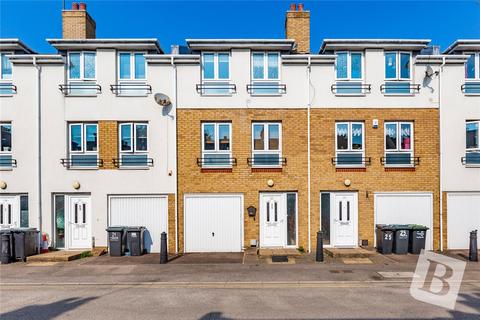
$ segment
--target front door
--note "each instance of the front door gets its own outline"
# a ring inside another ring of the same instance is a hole
[[[286,205],[285,194],[280,193],[276,194],[261,194],[260,206],[261,205],[260,211],[261,227],[262,227],[261,234],[261,247],[284,247],[286,244],[286,210],[285,203]]]
[[[0,228],[20,227],[20,211],[19,196],[2,196],[0,199]]]
[[[331,216],[333,229],[332,232],[332,245],[340,247],[353,247],[357,246],[357,198],[355,193],[336,193],[333,197],[333,206],[334,210]]]
[[[69,247],[70,249],[91,248],[91,222],[90,201],[90,197],[86,196],[68,196],[68,229]]]

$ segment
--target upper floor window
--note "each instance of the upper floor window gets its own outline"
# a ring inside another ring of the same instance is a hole
[[[281,123],[277,122],[269,122],[265,123],[252,123],[252,166],[278,166],[282,165],[282,148],[281,137],[282,139],[281,127]]]
[[[410,166],[414,163],[413,154],[414,156],[413,141],[413,122],[385,122],[385,162],[384,160],[385,165],[396,166]]]
[[[10,122],[1,122],[0,125],[0,169],[10,169],[16,165],[16,161],[12,157],[12,126]]]
[[[266,94],[264,95],[284,93],[285,89],[280,84],[280,53],[276,52],[253,52],[251,59],[251,79],[252,77],[251,85],[247,89],[253,94]]]
[[[467,61],[465,65],[465,74],[466,82],[462,86],[462,90],[465,94],[476,95],[480,95],[480,53],[465,53],[468,57]]]
[[[98,123],[69,123],[69,158],[63,161],[64,165],[70,168],[72,167],[83,168],[96,168],[100,165],[100,161],[98,157]]]
[[[146,79],[146,70],[145,53],[141,52],[119,52],[119,66],[118,71],[120,80],[142,80]]]
[[[67,75],[68,84],[64,86],[60,86],[62,92],[66,95],[91,95],[93,96],[101,92],[100,86],[96,84],[96,52],[92,51],[83,51],[79,52],[68,52]]]
[[[208,95],[227,95],[235,92],[235,86],[230,83],[230,52],[204,52],[202,55],[202,68],[201,66],[202,80],[201,93]]]
[[[466,121],[466,155],[464,159],[464,164],[469,165],[474,165],[476,166],[480,165],[480,139],[479,141],[480,133],[480,123],[479,119],[474,121]]]
[[[332,87],[332,91],[337,94],[363,94],[367,92],[370,87],[363,84],[364,75],[363,72],[363,52],[356,52],[342,51],[340,52],[336,52],[337,56],[335,65],[336,71],[336,84]]]
[[[218,167],[231,166],[232,162],[231,155],[232,151],[231,144],[231,123],[221,122],[219,123],[202,123],[202,165],[206,167]]]
[[[394,52],[385,52],[385,84],[383,88],[383,92],[389,94],[408,94],[412,93],[411,76],[412,69],[411,62],[411,52],[392,51]]]
[[[142,122],[133,122],[129,123],[119,123],[119,149],[120,157],[118,162],[120,167],[146,167],[153,164],[153,160],[148,158],[148,149],[149,145],[148,138],[148,123]]]
[[[358,166],[363,164],[364,150],[364,122],[336,122],[336,164],[342,166]]]
[[[8,79],[12,79],[12,65],[7,56],[13,53],[9,52],[2,52],[0,55],[0,66],[1,64],[0,73],[0,79],[4,80]]]

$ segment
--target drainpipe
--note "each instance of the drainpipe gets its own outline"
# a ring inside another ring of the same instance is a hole
[[[310,93],[311,79],[311,57],[309,54],[308,58],[307,75],[308,73],[307,80],[308,78],[307,89],[308,100],[307,103],[307,158],[308,156],[307,163],[307,196],[308,218],[308,252],[311,252],[311,162],[310,155],[311,151],[310,140],[310,133],[311,117],[310,113],[311,105]]]
[[[178,176],[177,171],[178,173],[177,166],[178,161],[177,148],[177,135],[176,137],[177,131],[176,129],[177,125],[177,111],[176,113],[177,105],[177,71],[173,55],[171,57],[171,65],[173,69],[173,83],[174,87],[173,96],[175,124],[175,161],[174,180],[175,212],[175,252],[178,253],[178,239],[179,241],[178,234],[178,186],[177,182]]]
[[[39,240],[39,247],[41,248],[42,243],[41,238],[42,240],[42,167],[41,156],[42,152],[41,141],[41,70],[42,72],[41,66],[37,64],[37,57],[33,55],[33,65],[36,69],[37,77],[37,124],[38,128],[37,135],[38,139],[37,143],[38,163],[38,174],[37,178],[38,182],[37,188],[38,194],[38,226],[40,239]]]
[[[441,114],[441,85],[444,65],[446,64],[446,58],[444,55],[442,58],[442,63],[440,67],[438,90],[438,97],[439,119],[439,132],[440,130],[439,139],[439,148],[440,170],[440,176],[439,180],[440,186],[440,202],[439,206],[440,214],[440,251],[443,251],[443,162],[442,158],[443,154],[443,149],[442,145],[443,141],[442,138],[443,128]]]

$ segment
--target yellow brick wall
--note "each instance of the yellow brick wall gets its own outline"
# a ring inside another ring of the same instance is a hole
[[[63,10],[62,13],[62,39],[92,39],[96,37],[96,26],[95,22],[87,12],[83,10]]]
[[[171,253],[175,253],[175,240],[176,242],[175,235],[175,194],[168,194],[168,232],[167,236],[168,246],[168,252]]]
[[[434,217],[433,222],[435,230],[434,239],[434,246],[437,250],[439,246],[439,173],[438,110],[426,108],[418,109],[339,109],[316,109],[312,110],[311,164],[312,168],[311,182],[312,216],[312,247],[315,248],[315,236],[320,224],[320,191],[358,191],[359,229],[359,241],[366,239],[371,247],[374,243],[374,192],[410,191],[433,192],[434,198]],[[335,166],[331,164],[331,159],[335,154],[335,121],[365,121],[365,156],[371,157],[371,165],[366,167],[366,172],[336,172]],[[420,164],[411,172],[386,172],[380,161],[384,151],[384,131],[383,126],[385,121],[414,121],[414,156],[420,157]],[[372,129],[372,119],[379,119],[378,129]],[[344,187],[344,179],[351,179],[351,187]]]
[[[177,140],[178,154],[178,208],[179,218],[178,223],[180,251],[183,251],[183,201],[185,193],[244,193],[244,245],[249,247],[251,239],[259,239],[259,192],[292,191],[298,191],[298,215],[299,245],[307,248],[307,148],[306,144],[307,134],[307,114],[305,109],[189,109],[179,109],[178,114]],[[237,159],[237,165],[233,167],[232,172],[226,173],[201,172],[196,162],[201,155],[201,121],[232,121],[232,156]],[[251,157],[251,121],[282,121],[282,156],[287,158],[287,163],[282,172],[252,172],[251,168],[247,163],[247,158]],[[257,207],[257,216],[255,220],[249,217],[245,209],[250,206]],[[276,184],[270,188],[266,184],[270,178]]]
[[[297,53],[310,53],[310,11],[287,11],[286,19],[285,24],[285,31],[287,39],[294,39],[297,43]]]
[[[103,161],[103,167],[100,169],[115,169],[112,160],[118,158],[118,126],[117,121],[98,121],[99,147],[99,156]]]

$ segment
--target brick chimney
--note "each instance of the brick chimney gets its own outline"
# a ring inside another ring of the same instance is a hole
[[[62,39],[94,39],[96,36],[96,23],[86,10],[86,3],[77,3],[73,2],[71,10],[62,10]]]
[[[297,53],[304,54],[310,53],[310,11],[305,11],[302,3],[297,5],[293,3],[290,6],[290,10],[288,10],[286,14],[285,25],[285,30],[286,38],[295,40],[297,44]]]

